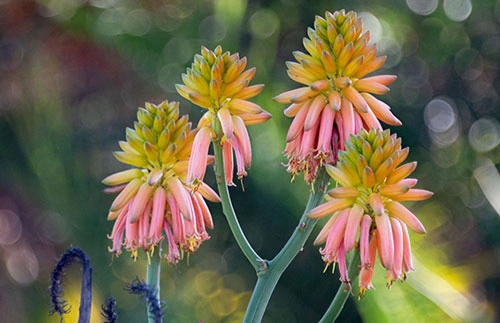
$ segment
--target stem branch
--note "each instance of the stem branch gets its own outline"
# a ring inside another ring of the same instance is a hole
[[[218,142],[214,140],[213,145],[215,157],[215,173],[218,190],[221,200],[223,212],[225,216],[234,237],[238,245],[247,259],[257,272],[264,262],[252,247],[242,230],[234,210],[230,197],[227,185],[226,186],[223,162],[223,157],[222,148]]]
[[[322,168],[319,173],[315,182],[306,207],[298,225],[286,244],[274,259],[269,262],[266,270],[258,272],[258,279],[249,303],[244,320],[244,322],[261,322],[271,296],[280,278],[283,273],[303,247],[318,220],[312,220],[307,217],[308,212],[323,201],[325,191],[329,181],[329,177]]]

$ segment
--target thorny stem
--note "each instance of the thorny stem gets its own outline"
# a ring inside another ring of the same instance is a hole
[[[348,270],[348,276],[351,280],[351,286],[344,286],[349,289],[347,290],[343,288],[344,284],[341,284],[332,302],[327,310],[319,322],[320,323],[329,323],[333,322],[337,319],[341,312],[348,298],[351,293],[351,287],[356,281],[358,277],[359,273],[360,258],[359,255],[359,249],[355,249],[351,257],[350,264]]]

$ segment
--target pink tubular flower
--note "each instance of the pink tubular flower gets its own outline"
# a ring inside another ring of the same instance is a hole
[[[233,185],[234,156],[236,160],[237,174],[239,179],[247,175],[246,169],[251,167],[252,154],[250,141],[246,126],[265,122],[272,116],[256,104],[246,100],[259,94],[263,88],[263,84],[248,86],[255,74],[255,67],[245,71],[246,63],[246,58],[239,59],[238,54],[223,53],[222,49],[219,45],[213,52],[202,46],[201,55],[195,55],[193,64],[182,77],[184,84],[177,84],[176,87],[179,94],[193,103],[208,110],[200,120],[198,126],[200,130],[196,136],[193,147],[194,152],[189,162],[188,173],[188,181],[196,191],[205,173],[207,155],[210,143],[213,140],[222,146],[224,152],[223,160],[227,185]]]
[[[409,152],[408,148],[401,149],[401,140],[387,130],[383,132],[378,129],[373,129],[368,132],[363,130],[345,142],[346,151],[339,151],[339,160],[336,166],[326,165],[327,173],[340,185],[326,193],[327,202],[311,210],[308,216],[314,219],[332,215],[320,232],[315,241],[315,245],[326,244],[319,250],[327,267],[334,262],[339,264],[340,280],[349,285],[350,283],[345,265],[346,254],[359,245],[361,263],[359,284],[361,297],[367,289],[373,288],[372,281],[373,270],[377,252],[381,263],[388,273],[388,287],[397,279],[405,280],[407,273],[413,271],[412,258],[408,228],[417,233],[425,233],[424,227],[414,214],[399,202],[404,201],[415,201],[424,200],[432,196],[431,192],[414,188],[417,179],[406,178],[416,168],[416,163],[402,164]]]
[[[316,178],[318,168],[326,164],[334,165],[337,159],[337,151],[344,148],[344,141],[364,127],[367,131],[371,128],[382,129],[379,120],[391,125],[400,125],[401,123],[391,112],[389,106],[373,96],[387,93],[390,89],[386,87],[396,79],[394,75],[365,76],[381,67],[385,63],[386,56],[377,57],[377,48],[375,44],[369,46],[370,32],[363,33],[361,21],[353,11],[346,14],[343,10],[334,13],[326,12],[326,18],[316,16],[314,28],[308,29],[308,38],[304,38],[303,43],[308,55],[299,51],[293,52],[297,62],[287,62],[289,78],[306,86],[282,93],[273,99],[277,102],[290,105],[283,111],[286,116],[294,118],[288,131],[285,152],[288,159],[287,167],[293,178],[303,171],[305,180],[309,185]]]
[[[155,247],[167,236],[168,252],[165,257],[170,264],[178,262],[184,251],[191,253],[196,252],[202,241],[210,239],[205,227],[213,228],[213,222],[205,200],[220,202],[219,197],[209,186],[200,181],[200,189],[193,193],[185,181],[188,174],[188,162],[197,130],[192,130],[187,116],[179,118],[178,102],[165,102],[158,105],[146,103],[145,107],[138,110],[138,120],[133,129],[127,128],[125,141],[120,142],[121,151],[113,153],[119,161],[137,167],[110,175],[103,180],[104,184],[111,186],[107,191],[113,193],[119,192],[110,209],[108,220],[116,220],[110,238],[112,242],[111,252],[117,255],[121,254],[122,244],[135,260],[140,248],[152,253]],[[197,158],[204,158],[206,165],[207,159],[206,154]]]

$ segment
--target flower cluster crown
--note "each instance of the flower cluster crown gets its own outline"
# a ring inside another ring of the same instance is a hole
[[[401,123],[392,113],[389,106],[372,95],[386,94],[390,90],[387,86],[395,80],[396,76],[392,75],[365,76],[380,68],[386,60],[385,56],[377,57],[377,44],[370,44],[370,32],[363,32],[362,20],[353,11],[346,13],[342,10],[332,13],[326,12],[325,17],[316,16],[314,28],[308,28],[308,37],[302,41],[307,53],[297,51],[293,53],[297,62],[287,62],[288,74],[291,79],[306,86],[282,93],[273,99],[277,102],[290,105],[284,111],[286,116],[294,118],[288,132],[285,153],[289,160],[288,171],[293,175],[304,172],[306,182],[311,183],[316,177],[318,168],[325,164],[334,164],[337,158],[336,151],[344,148],[344,141],[363,128],[367,130],[373,128],[382,129],[379,120],[391,125],[400,125]]]
[[[122,244],[136,258],[139,247],[151,252],[164,238],[163,232],[167,238],[169,251],[166,256],[168,261],[177,262],[181,255],[179,249],[191,252],[196,251],[202,241],[209,238],[205,227],[213,228],[211,215],[203,198],[216,202],[220,201],[218,195],[206,184],[200,182],[200,189],[193,194],[186,184],[187,168],[194,138],[198,130],[193,130],[187,116],[179,116],[179,103],[165,101],[158,105],[146,103],[144,108],[139,108],[134,128],[126,128],[126,141],[119,141],[122,150],[114,153],[115,158],[121,162],[135,167],[130,169],[116,173],[105,178],[102,183],[113,187],[107,189],[108,192],[120,192],[110,207],[108,220],[116,220],[110,238],[114,242],[110,252],[120,255]]]
[[[358,135],[352,136],[345,144],[345,151],[339,151],[339,160],[336,166],[326,165],[326,171],[340,185],[328,191],[326,196],[327,202],[311,210],[308,217],[316,219],[332,214],[316,239],[315,244],[326,244],[320,251],[327,266],[332,263],[338,263],[342,282],[349,283],[346,266],[346,254],[359,244],[361,262],[360,281],[360,294],[372,287],[371,280],[377,251],[381,262],[388,272],[388,286],[398,279],[405,279],[407,272],[413,271],[411,250],[407,228],[418,233],[425,233],[424,227],[414,214],[401,204],[402,201],[417,201],[429,198],[433,194],[428,191],[414,188],[418,180],[408,177],[416,167],[416,162],[402,164],[408,155],[409,148],[401,149],[401,140],[387,130],[383,131],[374,128],[368,132],[363,129]]]
[[[224,153],[224,169],[227,184],[233,185],[233,151],[236,159],[237,175],[240,179],[247,174],[246,169],[251,168],[252,154],[249,135],[245,126],[263,123],[272,116],[258,105],[247,100],[262,92],[263,84],[249,85],[255,74],[256,68],[245,69],[248,62],[245,57],[240,59],[238,53],[234,54],[223,52],[221,46],[218,46],[212,51],[202,46],[201,55],[195,55],[194,61],[186,73],[182,75],[183,85],[177,83],[176,87],[179,94],[193,103],[208,110],[199,121],[198,126],[200,131],[195,140],[194,149],[196,155],[190,160],[188,180],[196,189],[198,181],[203,179],[206,167],[206,158],[201,157],[208,154],[209,145],[211,140],[215,140],[222,145]]]

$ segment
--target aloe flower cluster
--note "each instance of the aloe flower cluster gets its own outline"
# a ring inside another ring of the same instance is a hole
[[[407,273],[413,271],[412,258],[408,228],[417,233],[425,233],[424,227],[414,214],[400,203],[404,201],[417,201],[424,200],[432,196],[431,192],[413,187],[417,184],[417,179],[407,177],[416,169],[416,162],[403,164],[408,155],[408,148],[402,149],[400,138],[386,130],[372,129],[368,132],[362,129],[359,134],[351,137],[345,144],[345,151],[339,151],[339,160],[336,166],[326,165],[326,171],[340,185],[328,191],[326,196],[327,202],[311,210],[308,216],[314,219],[332,215],[315,240],[315,244],[326,244],[320,251],[327,266],[338,262],[341,282],[349,284],[346,266],[346,254],[359,245],[361,262],[360,277],[360,296],[364,291],[373,287],[371,282],[377,252],[382,265],[388,272],[388,287],[397,279],[405,280]]]
[[[239,179],[247,175],[246,169],[251,168],[252,154],[250,141],[246,126],[263,123],[272,116],[256,104],[247,100],[262,92],[263,84],[249,85],[255,74],[255,68],[246,69],[247,61],[245,57],[240,59],[238,54],[224,53],[219,45],[212,51],[202,46],[201,55],[196,55],[191,67],[187,69],[187,73],[182,75],[183,85],[177,83],[176,87],[179,94],[196,105],[208,110],[199,121],[198,125],[199,131],[194,141],[193,154],[189,164],[188,173],[188,181],[196,190],[199,182],[203,180],[206,168],[207,156],[211,140],[215,141],[222,146],[225,180],[228,185],[234,185],[233,180],[234,165],[233,154],[236,160],[237,174]]]
[[[290,105],[284,111],[286,116],[294,118],[288,132],[285,153],[288,159],[288,171],[294,176],[302,172],[307,183],[313,182],[317,175],[317,169],[325,164],[335,164],[338,149],[344,149],[344,141],[361,129],[382,128],[379,120],[391,125],[400,125],[401,123],[391,112],[389,106],[373,96],[387,93],[390,89],[386,86],[395,81],[396,75],[365,76],[380,68],[386,60],[385,56],[377,57],[377,44],[369,44],[370,38],[369,32],[363,32],[362,22],[353,11],[346,13],[342,10],[334,13],[326,12],[325,17],[316,16],[314,28],[308,28],[308,38],[304,38],[303,43],[307,53],[297,51],[293,53],[297,62],[287,62],[288,74],[291,79],[305,86],[282,93],[273,99],[277,102]]]
[[[119,193],[111,205],[107,220],[116,220],[110,237],[113,243],[110,251],[119,256],[123,245],[136,259],[138,255],[137,250],[141,248],[150,253],[166,236],[168,245],[167,261],[175,264],[182,256],[184,251],[194,253],[203,241],[210,238],[205,228],[213,228],[212,218],[205,199],[215,202],[221,201],[218,196],[206,183],[200,182],[198,192],[192,192],[186,182],[188,170],[188,161],[191,155],[193,143],[197,130],[192,129],[187,116],[179,117],[179,103],[165,101],[158,105],[146,103],[144,108],[140,108],[137,113],[138,121],[134,123],[134,128],[126,128],[126,140],[118,142],[122,151],[113,153],[117,160],[134,167],[106,177],[102,182],[111,187],[106,190],[111,193]]]

